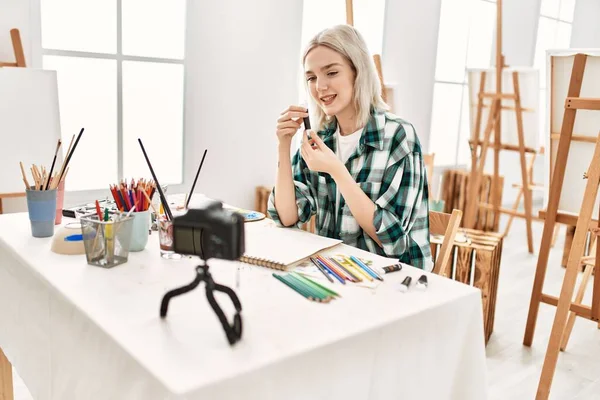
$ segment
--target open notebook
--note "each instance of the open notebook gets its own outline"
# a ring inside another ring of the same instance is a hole
[[[320,236],[294,228],[288,228],[270,227],[264,226],[245,230],[245,252],[240,261],[251,264],[281,270],[287,270],[310,257],[323,250],[341,243],[343,241]]]

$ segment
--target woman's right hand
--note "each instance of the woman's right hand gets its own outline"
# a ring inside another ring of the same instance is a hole
[[[277,122],[277,128],[276,132],[279,142],[285,141],[290,143],[293,136],[302,125],[304,117],[308,117],[309,115],[305,107],[291,105],[285,110],[281,114]]]

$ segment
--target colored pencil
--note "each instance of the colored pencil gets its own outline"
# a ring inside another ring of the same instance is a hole
[[[308,281],[303,279],[296,274],[290,272],[287,276],[291,279],[298,281],[298,283],[305,286],[313,293],[323,300],[328,301],[332,298],[331,294],[317,286]]]
[[[319,288],[329,294],[336,297],[341,297],[338,293],[322,285],[317,282],[310,279],[306,276],[301,273],[294,271],[291,273],[297,276],[301,279],[307,281],[308,283],[313,285]]]
[[[318,263],[311,257],[310,256],[310,261],[316,266],[331,283],[335,283],[333,279],[327,271]]]
[[[338,263],[343,264],[346,268],[350,269],[360,276],[361,277],[371,282],[373,281],[373,277],[361,268],[357,266],[355,264],[348,260],[344,257],[343,256],[341,261],[336,259],[334,260]]]
[[[351,277],[354,282],[361,282],[362,278],[354,271],[338,262],[334,258],[330,257],[323,257],[326,261],[333,264],[340,269],[345,273]]]
[[[314,286],[310,286],[310,285],[304,282],[295,276],[290,274],[288,274],[283,276],[284,278],[289,280],[293,282],[299,286],[307,290],[311,295],[311,297],[317,300],[326,302],[330,301],[330,297],[325,291],[317,290]]]
[[[383,278],[375,271],[362,262],[360,259],[351,255],[350,258],[351,260],[369,273],[376,279],[383,281]]]
[[[335,279],[336,278],[341,283],[345,285],[346,284],[346,280],[343,275],[339,274],[339,272],[335,272],[337,271],[332,269],[327,265],[322,262],[322,261],[317,258],[315,258],[315,260],[316,262],[321,264],[321,266],[331,273]]]
[[[319,255],[316,255],[316,259],[320,261],[323,264],[327,266],[327,267],[345,280],[353,281],[352,280],[352,278],[342,270],[340,269],[336,266],[331,263],[330,263],[323,257]]]
[[[277,279],[288,286],[301,295],[306,298],[310,300],[311,298],[309,294],[306,290],[303,289],[298,287],[292,283],[287,281],[281,276],[274,273],[271,275]]]

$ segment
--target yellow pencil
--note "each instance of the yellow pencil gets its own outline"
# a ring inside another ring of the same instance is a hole
[[[343,256],[344,263],[343,265],[349,268],[350,268],[358,273],[369,281],[373,281],[373,279],[368,273],[358,266],[348,257]]]

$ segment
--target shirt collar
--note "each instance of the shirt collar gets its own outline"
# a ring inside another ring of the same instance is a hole
[[[385,116],[385,110],[371,109],[371,115],[361,135],[360,144],[372,147],[379,150],[383,149],[384,142]],[[337,126],[337,120],[335,118],[329,125],[328,124],[322,132],[322,139],[327,146],[335,150],[334,145],[335,140],[334,139]]]

